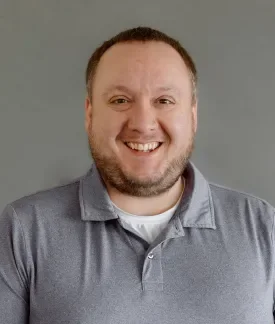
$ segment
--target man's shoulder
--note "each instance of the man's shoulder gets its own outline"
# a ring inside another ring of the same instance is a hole
[[[84,177],[82,176],[64,184],[34,192],[13,201],[9,204],[15,211],[23,216],[23,214],[44,213],[42,212],[54,213],[59,211],[69,206],[78,205],[79,201],[79,187],[81,180]]]
[[[211,190],[211,195],[214,205],[222,205],[222,206],[232,210],[237,210],[245,212],[251,212],[260,214],[264,214],[268,213],[269,214],[274,215],[275,208],[271,203],[266,200],[262,198],[252,194],[244,191],[238,190],[215,183],[209,182],[210,192]]]

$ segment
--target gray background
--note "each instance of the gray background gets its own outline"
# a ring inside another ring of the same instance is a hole
[[[9,202],[30,193],[66,182],[85,173],[91,164],[84,127],[84,99],[85,95],[84,72],[90,54],[101,42],[126,28],[144,25],[159,29],[180,40],[193,56],[199,72],[199,127],[193,161],[209,180],[262,197],[275,205],[275,167],[274,162],[275,154],[274,105],[275,83],[275,0],[206,0],[135,1],[121,0],[117,1],[53,0],[0,0],[0,209]]]

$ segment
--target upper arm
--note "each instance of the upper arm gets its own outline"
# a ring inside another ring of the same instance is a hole
[[[0,217],[0,307],[1,321],[6,324],[27,324],[29,316],[29,295],[28,290],[27,257],[24,237],[20,222],[11,206],[6,206]]]

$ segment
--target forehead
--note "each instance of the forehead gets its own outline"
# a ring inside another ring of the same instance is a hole
[[[162,42],[151,41],[149,42],[142,42],[120,43],[113,46],[104,53],[98,65],[95,80],[95,86],[108,86],[115,83],[121,84],[126,83],[127,86],[133,86],[150,85],[154,84],[159,87],[164,87],[168,84],[170,88],[174,84],[177,86],[187,84],[189,80],[189,72],[183,59],[180,55],[174,48],[167,44]]]

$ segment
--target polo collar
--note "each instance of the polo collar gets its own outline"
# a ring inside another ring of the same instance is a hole
[[[209,183],[190,160],[183,174],[186,180],[186,187],[179,206],[176,211],[177,216],[178,214],[179,225],[186,227],[211,228],[216,229],[215,223],[213,203]],[[81,213],[81,219],[85,221],[105,221],[118,218],[115,212],[104,183],[94,162],[89,171],[80,180],[79,193],[79,197]]]
[[[201,173],[191,161],[189,162],[183,174],[183,175],[186,180],[186,184],[184,193],[182,199],[178,208],[176,212],[181,223],[182,227],[188,227],[209,228],[216,229],[214,209],[211,191],[208,181],[205,178]]]

